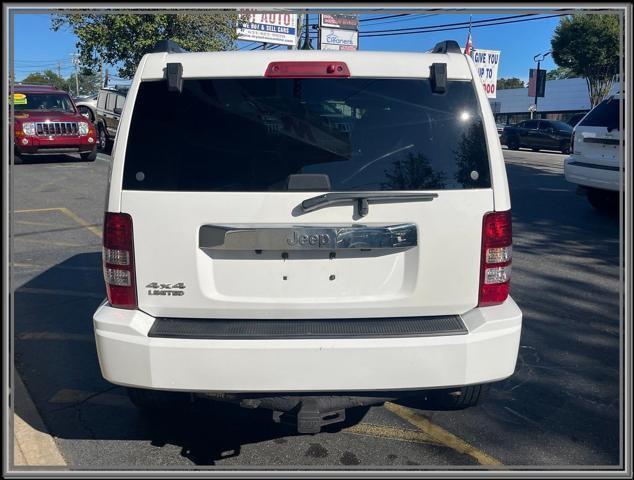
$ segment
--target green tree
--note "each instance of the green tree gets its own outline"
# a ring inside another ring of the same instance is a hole
[[[568,68],[564,67],[558,67],[554,69],[547,72],[546,76],[546,80],[559,80],[564,79],[575,78],[576,76],[574,72]]]
[[[79,95],[89,95],[97,93],[101,86],[101,80],[100,75],[92,72],[83,74],[80,72],[78,77],[79,81]],[[75,73],[72,73],[70,77],[66,80],[68,89],[73,95],[76,95],[76,88]]]
[[[51,70],[45,70],[42,72],[35,72],[31,73],[24,78],[21,82],[25,84],[48,85],[52,85],[59,89],[68,91],[68,82],[63,78]]]
[[[515,77],[511,78],[499,78],[497,81],[497,90],[509,89],[516,88],[524,88],[525,86],[523,81],[518,78]]]
[[[230,49],[234,45],[236,34],[237,12],[215,11],[207,14],[156,13],[138,14],[79,14],[53,15],[51,27],[54,32],[67,27],[78,37],[77,46],[83,71],[97,71],[100,64],[118,65],[118,76],[131,79],[142,56],[161,39],[172,39],[188,51],[213,51]]]
[[[602,101],[611,89],[614,77],[618,73],[620,40],[619,17],[615,14],[576,14],[571,16],[562,17],[551,40],[552,53],[553,59],[557,65],[568,69],[575,74],[585,78],[588,86],[590,101],[593,107]]]

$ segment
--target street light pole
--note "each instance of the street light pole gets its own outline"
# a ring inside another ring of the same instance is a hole
[[[537,68],[535,76],[535,94],[534,99],[535,113],[537,112],[538,92],[538,83],[541,60],[542,62],[545,58],[547,56],[552,52],[549,51],[547,52],[542,54],[538,54],[534,56],[534,61],[538,62],[537,63]],[[542,57],[538,59],[538,57]],[[533,113],[532,111],[531,114]],[[532,114],[531,117],[532,119]]]

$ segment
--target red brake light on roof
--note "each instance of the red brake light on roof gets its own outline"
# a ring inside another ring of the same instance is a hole
[[[108,299],[109,303],[114,307],[128,309],[135,309],[137,304],[132,221],[130,214],[106,212],[104,222],[103,245],[103,267]]]
[[[271,62],[268,66],[265,72],[265,77],[290,78],[315,78],[338,77],[349,77],[350,73],[346,63],[342,62],[310,61],[281,61],[279,62]]]
[[[511,272],[512,242],[512,229],[511,210],[507,211],[486,213],[483,220],[479,298],[479,306],[488,306],[502,304],[508,297]]]

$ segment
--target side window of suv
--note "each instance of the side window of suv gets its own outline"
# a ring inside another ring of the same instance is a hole
[[[530,129],[537,129],[538,125],[538,122],[535,120],[529,120],[524,123],[523,128]]]
[[[97,106],[98,109],[104,109],[106,105],[106,102],[107,92],[103,91],[100,91],[98,95]]]
[[[106,106],[106,110],[111,111],[114,109],[116,102],[116,94],[112,93],[108,93],[107,97]]]
[[[124,105],[126,96],[121,95],[117,95],[116,98],[116,103],[115,107],[118,108],[122,109]]]

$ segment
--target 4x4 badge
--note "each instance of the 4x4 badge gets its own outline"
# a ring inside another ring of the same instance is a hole
[[[148,290],[148,295],[176,296],[182,296],[186,293],[183,291],[186,287],[185,284],[181,282],[173,284],[152,282],[145,286]]]

